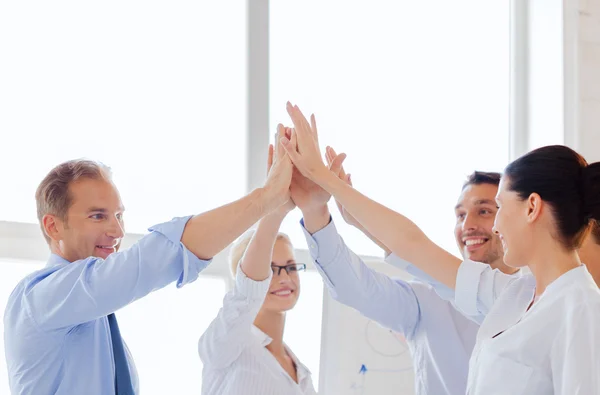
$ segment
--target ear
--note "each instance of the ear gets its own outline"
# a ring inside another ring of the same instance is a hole
[[[527,198],[527,210],[528,222],[531,223],[535,222],[542,214],[543,210],[544,203],[539,194],[533,193]]]
[[[42,219],[42,225],[44,232],[51,240],[55,241],[59,241],[61,238],[61,231],[63,227],[62,221],[61,221],[55,216],[50,214],[46,214]]]

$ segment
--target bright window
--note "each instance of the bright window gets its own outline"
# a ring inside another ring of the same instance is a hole
[[[508,161],[509,107],[509,2],[464,0],[457,1],[397,2],[382,0],[363,2],[305,0],[301,2],[270,1],[270,113],[273,130],[278,122],[290,122],[284,108],[287,99],[297,103],[307,114],[316,113],[322,148],[329,145],[348,154],[346,168],[352,174],[355,187],[370,197],[406,215],[413,220],[434,240],[450,251],[456,251],[452,230],[455,222],[453,210],[464,178],[474,170],[501,171]],[[345,240],[359,254],[382,255],[377,247],[353,229],[342,229],[341,218],[334,216]],[[306,245],[298,221],[301,214],[297,213],[283,226],[298,246]]]
[[[0,6],[0,128],[3,139],[3,149],[0,158],[0,180],[12,192],[4,194],[0,212],[0,220],[36,222],[34,193],[38,184],[52,167],[65,160],[82,157],[97,159],[111,165],[127,211],[125,218],[128,232],[144,232],[149,226],[176,216],[198,213],[238,198],[245,192],[246,100],[246,1],[240,0],[223,2],[182,0],[167,2],[133,0],[127,1],[82,2],[73,0],[4,2]]]

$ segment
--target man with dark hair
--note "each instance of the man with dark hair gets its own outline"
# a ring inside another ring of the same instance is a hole
[[[302,183],[314,199],[297,199],[292,188],[292,196],[303,213],[303,228],[312,258],[332,297],[342,303],[354,308],[367,317],[396,332],[403,334],[409,344],[414,364],[416,395],[465,395],[469,360],[474,346],[478,329],[483,317],[465,317],[453,304],[454,291],[436,281],[412,265],[391,254],[388,248],[370,234],[338,203],[339,208],[345,221],[361,230],[385,251],[386,261],[409,272],[425,282],[410,282],[394,279],[370,269],[360,258],[347,247],[338,233],[327,208],[328,195],[323,193],[320,187],[305,179]],[[466,259],[481,261],[510,275],[518,271],[504,264],[502,244],[492,230],[496,211],[495,197],[501,174],[495,173],[476,172],[469,176],[461,191],[455,210],[456,216],[455,237],[462,256]],[[341,166],[333,166],[341,162],[333,150],[328,147],[327,158],[333,172],[350,185],[350,180]]]

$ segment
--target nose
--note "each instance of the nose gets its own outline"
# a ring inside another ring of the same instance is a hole
[[[469,230],[473,230],[477,228],[476,220],[475,219],[472,215],[468,214],[467,214],[462,224],[462,230],[465,231]]]
[[[290,281],[290,277],[286,270],[282,268],[278,270],[279,272],[278,277],[278,281],[281,283],[289,282]]]
[[[123,224],[121,220],[115,216],[113,216],[109,223],[109,226],[106,233],[107,235],[108,236],[114,239],[120,239],[124,237],[124,231]]]

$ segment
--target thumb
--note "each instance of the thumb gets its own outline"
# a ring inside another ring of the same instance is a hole
[[[295,137],[295,133],[292,133],[292,138],[291,140],[286,137],[282,137],[280,140],[280,143],[290,158],[292,162],[292,163],[296,164],[300,159],[300,156],[297,151],[294,143]]]
[[[353,186],[351,178],[351,174],[347,174],[346,179],[347,180],[345,180],[348,185]]]
[[[274,148],[272,144],[269,144],[268,153],[267,173],[267,175],[272,166],[273,162],[273,158]]]
[[[347,157],[345,153],[342,153],[338,155],[331,161],[330,170],[331,171],[339,177],[340,175],[340,171],[342,170],[342,166],[343,162],[346,158]]]

